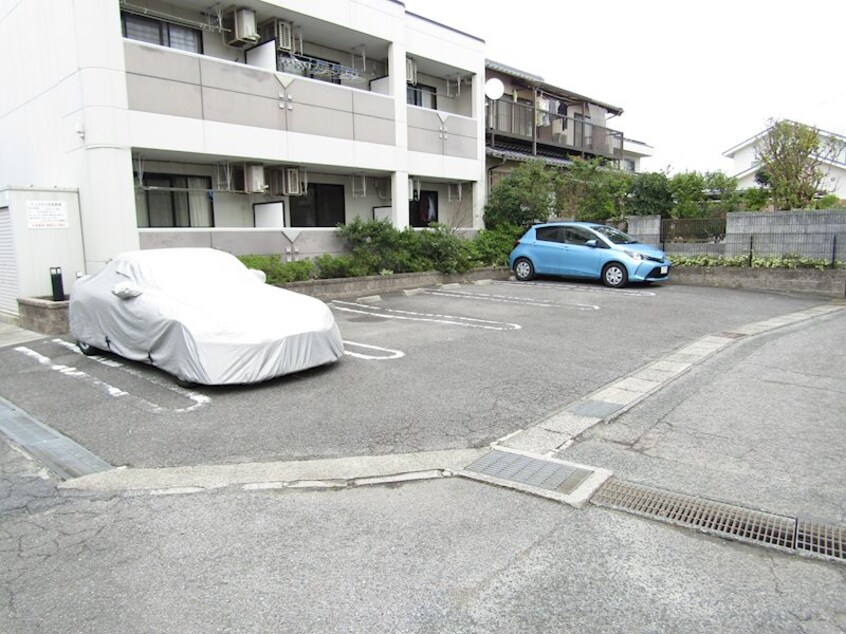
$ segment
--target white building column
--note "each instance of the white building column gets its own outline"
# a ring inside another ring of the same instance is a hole
[[[404,43],[393,41],[388,48],[388,58],[390,93],[393,98],[395,126],[396,170],[391,176],[392,208],[391,220],[394,226],[401,229],[408,227],[408,124],[406,88],[406,48]]]

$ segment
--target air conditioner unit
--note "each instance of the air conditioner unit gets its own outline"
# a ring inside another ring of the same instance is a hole
[[[299,196],[304,194],[304,188],[301,180],[300,169],[296,167],[285,167],[285,194],[295,196]]]
[[[246,164],[244,167],[244,188],[247,193],[264,193],[267,188],[265,177],[264,166],[259,164]]]
[[[274,19],[264,22],[261,26],[261,41],[276,40],[277,50],[281,51],[290,52],[294,52],[294,40],[293,23],[279,19]]]
[[[416,61],[410,58],[406,58],[406,79],[408,84],[417,85],[417,65]]]
[[[226,44],[232,46],[240,46],[258,42],[260,39],[256,24],[256,15],[254,10],[245,8],[234,8],[223,15],[223,25]]]

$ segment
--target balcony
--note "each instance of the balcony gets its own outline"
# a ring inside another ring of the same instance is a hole
[[[393,104],[390,97],[302,77],[289,76],[289,82],[283,86],[278,73],[253,66],[220,60],[200,55],[124,40],[129,110],[282,131],[295,132],[347,140],[387,145],[395,145],[395,126]]]
[[[574,155],[587,155],[619,160],[623,158],[623,133],[603,126],[596,125],[585,119],[567,116],[539,109],[530,104],[517,102],[506,99],[500,99],[488,103],[486,122],[487,141],[488,147],[514,149],[536,156],[563,158]]]

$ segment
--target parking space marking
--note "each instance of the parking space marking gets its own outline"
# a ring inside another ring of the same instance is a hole
[[[372,306],[350,302],[335,300],[330,305],[340,311],[374,316],[389,319],[430,322],[441,324],[500,331],[517,330],[523,328],[519,324],[448,315],[420,313]]]
[[[400,358],[405,356],[404,352],[361,343],[343,340],[345,347],[352,347],[363,348],[368,350],[386,353],[382,355],[371,355],[344,350],[346,355],[365,360],[388,360]]]
[[[147,400],[118,388],[74,367],[55,363],[52,359],[24,346],[20,346],[13,349],[19,352],[56,372],[79,380],[97,389],[105,392],[110,396],[131,402],[140,409],[156,414],[168,411],[176,413],[186,413],[199,409],[212,401],[210,397],[156,379],[116,361],[97,355],[93,355],[86,358],[103,365],[113,368],[118,368],[131,375],[176,393],[192,401],[192,406],[170,410]],[[60,339],[55,339],[51,341],[84,357],[75,345]]]
[[[497,285],[536,286],[554,289],[562,290],[583,292],[646,297],[656,297],[656,292],[629,289],[614,289],[599,287],[584,286],[575,284],[560,283],[552,282],[529,282],[507,281],[496,281],[492,283]]]
[[[462,291],[427,290],[426,293],[432,295],[457,298],[474,299],[483,301],[487,301],[535,306],[540,307],[552,307],[561,306],[572,307],[578,310],[584,311],[593,310],[599,310],[600,306],[589,304],[559,302],[509,296],[503,296]]]

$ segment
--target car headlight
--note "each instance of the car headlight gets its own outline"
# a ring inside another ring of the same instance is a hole
[[[643,254],[636,252],[628,250],[624,250],[624,253],[634,260],[638,262],[646,258]]]

